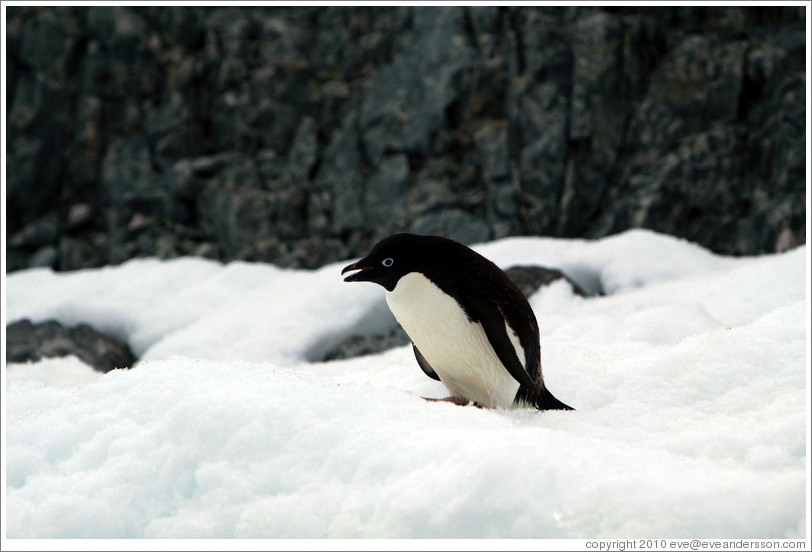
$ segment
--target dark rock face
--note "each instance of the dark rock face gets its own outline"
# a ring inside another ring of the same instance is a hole
[[[7,326],[6,351],[6,361],[19,363],[39,360],[49,357],[59,357],[74,355],[98,371],[105,373],[116,368],[129,368],[136,360],[127,344],[97,331],[85,323],[74,327],[66,327],[52,320],[36,324],[27,319],[15,322]]]
[[[683,236],[723,254],[758,254],[805,243],[805,42],[804,7],[129,7],[113,7],[9,7],[7,13],[7,188],[8,270],[44,265],[63,270],[121,262],[131,257],[188,255],[267,261],[285,266],[312,267],[364,253],[379,238],[398,231],[439,234],[468,243],[520,234],[596,238],[636,226]]]
[[[411,340],[399,324],[383,328],[379,328],[375,331],[356,335],[352,335],[341,341],[319,358],[313,359],[326,361],[349,358],[378,353],[397,347],[409,344]],[[547,286],[558,280],[563,279],[572,287],[574,293],[583,296],[587,296],[580,286],[557,269],[534,266],[515,266],[504,271],[524,294],[528,297],[542,287]]]

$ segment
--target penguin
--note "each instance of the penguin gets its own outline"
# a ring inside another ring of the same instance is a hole
[[[461,243],[442,237],[399,233],[383,239],[374,245],[367,256],[343,268],[344,282],[373,282],[385,288],[388,307],[410,338],[418,365],[427,376],[444,384],[451,396],[440,400],[462,405],[472,403],[479,407],[513,409],[518,408],[535,408],[539,410],[574,410],[553,396],[544,384],[541,368],[538,322],[525,296],[505,273],[492,262]]]

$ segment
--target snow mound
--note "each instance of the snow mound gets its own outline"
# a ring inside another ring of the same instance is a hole
[[[116,267],[59,274],[40,269],[14,273],[7,277],[7,320],[54,318],[65,324],[86,323],[127,340],[142,360],[133,369],[97,374],[72,357],[6,367],[5,381],[7,531],[10,538],[567,538],[617,537],[804,538],[807,514],[807,248],[751,259],[720,257],[688,242],[640,230],[594,241],[514,237],[474,247],[500,265],[537,264],[557,268],[603,296],[582,298],[560,281],[530,298],[541,324],[544,379],[557,397],[578,409],[574,412],[484,410],[423,401],[420,396],[444,396],[444,387],[421,373],[408,346],[367,357],[323,363],[307,362],[307,353],[316,343],[349,334],[377,308],[383,293],[378,286],[342,283],[339,262],[315,271],[285,270],[268,265],[237,262],[226,265],[199,259],[135,260]]]

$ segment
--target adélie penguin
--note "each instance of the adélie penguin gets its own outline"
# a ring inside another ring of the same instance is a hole
[[[525,296],[505,273],[491,261],[462,244],[446,238],[402,233],[385,238],[372,247],[368,255],[343,269],[342,274],[353,272],[344,279],[348,282],[370,281],[385,287],[387,305],[412,341],[417,362],[426,375],[443,383],[451,395],[446,400],[462,405],[472,402],[478,406],[506,408],[534,407],[540,410],[573,410],[552,395],[544,384],[541,368],[538,322]]]

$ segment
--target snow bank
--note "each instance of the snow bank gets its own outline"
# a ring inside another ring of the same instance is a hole
[[[683,240],[636,230],[596,242],[512,237],[475,248],[502,266],[537,264],[560,268],[602,297],[578,298],[560,281],[530,298],[541,325],[544,375],[555,395],[578,409],[574,412],[480,410],[422,401],[419,396],[444,396],[444,387],[422,375],[408,346],[372,356],[327,363],[307,362],[311,348],[351,333],[359,320],[373,325],[384,293],[378,286],[342,283],[339,263],[315,271],[283,270],[263,264],[221,264],[197,259],[131,261],[121,266],[63,274],[31,269],[7,277],[8,322],[23,317],[87,323],[128,340],[142,360],[133,370],[81,374],[79,361],[71,358],[8,366],[6,381],[8,537],[15,538],[116,538],[149,537],[286,538],[375,537],[379,538],[804,537],[806,520],[807,348],[806,248],[760,258],[724,259]]]

